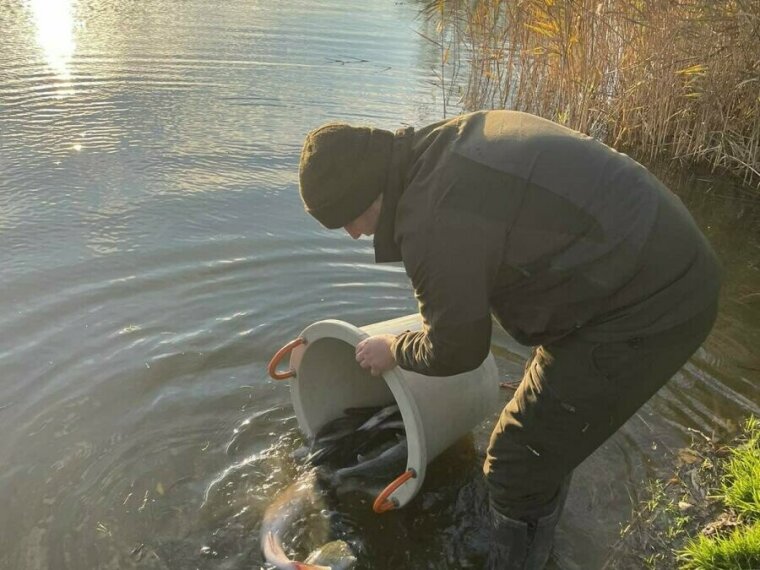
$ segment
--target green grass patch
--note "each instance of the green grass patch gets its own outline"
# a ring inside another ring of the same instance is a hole
[[[750,418],[746,424],[747,441],[733,450],[727,465],[721,491],[723,499],[726,505],[735,509],[740,514],[753,519],[760,517],[760,422],[755,418]]]
[[[760,514],[760,422],[752,416],[745,424],[744,432],[737,445],[731,451],[725,463],[718,497],[726,507],[734,510],[737,516],[735,523],[726,527],[715,527],[719,530],[708,535],[702,534],[689,541],[678,556],[683,570],[754,570],[760,568],[760,521],[756,520]],[[733,528],[732,531],[720,533],[720,529]]]
[[[760,522],[755,522],[751,526],[735,530],[727,536],[713,537],[700,536],[689,544],[679,557],[682,561],[681,568],[685,570],[755,570],[760,568]]]
[[[695,430],[703,439],[695,438],[689,447],[679,449],[675,458],[675,471],[669,479],[649,481],[641,498],[635,503],[631,519],[621,531],[621,538],[612,548],[603,570],[626,570],[633,568],[656,570],[760,570],[760,420],[750,417],[739,432],[729,443],[721,443]]]

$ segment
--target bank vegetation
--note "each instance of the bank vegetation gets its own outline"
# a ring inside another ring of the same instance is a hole
[[[643,159],[672,158],[728,171],[760,189],[760,0],[428,0],[424,6],[428,21],[435,24],[424,34],[437,45],[440,57],[439,84],[446,105],[454,100],[465,110],[507,108],[534,113],[598,137],[610,145],[628,151]]]
[[[757,570],[760,566],[760,423],[756,417],[749,417],[740,432],[732,441],[721,443],[703,434],[697,435],[691,445],[678,451],[674,474],[667,480],[651,480],[642,500],[635,505],[630,522],[621,530],[621,538],[612,550],[604,570],[621,570],[629,568],[644,568],[662,570]]]

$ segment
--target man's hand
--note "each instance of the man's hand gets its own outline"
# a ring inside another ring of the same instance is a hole
[[[369,369],[373,376],[378,376],[391,369],[397,364],[391,349],[391,345],[395,339],[395,335],[387,334],[382,334],[369,337],[358,343],[356,347],[356,359],[360,366],[365,369]]]

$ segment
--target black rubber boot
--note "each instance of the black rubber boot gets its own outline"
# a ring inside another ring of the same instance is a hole
[[[546,515],[520,520],[510,518],[498,511],[491,504],[490,511],[492,530],[488,559],[485,566],[486,570],[542,570],[548,561],[552,546],[556,527],[566,500],[570,481],[570,475],[565,480],[552,504],[548,508],[552,510]]]

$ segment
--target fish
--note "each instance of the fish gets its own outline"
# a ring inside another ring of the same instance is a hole
[[[349,570],[353,568],[357,559],[348,543],[339,539],[327,542],[316,549],[302,562],[290,559],[283,549],[283,535],[311,510],[319,510],[324,498],[324,492],[321,488],[315,471],[312,470],[281,492],[264,512],[260,532],[260,545],[266,561],[280,570]]]
[[[402,430],[380,429],[379,427],[371,432],[359,432],[365,434],[364,438],[354,449],[356,455],[367,455],[378,449],[388,442],[396,443],[398,435],[403,435]],[[338,467],[345,467],[345,464]]]
[[[304,564],[310,564],[319,568],[326,567],[332,570],[349,570],[354,567],[357,560],[352,548],[345,540],[334,540],[315,550],[304,560]]]
[[[384,406],[367,406],[365,407],[353,407],[345,408],[343,411],[345,415],[357,415],[361,416],[365,418],[369,417],[380,411]]]
[[[383,423],[383,422],[399,412],[399,407],[395,403],[382,409],[373,415],[363,424],[357,428],[360,431],[364,431],[373,429]]]
[[[405,425],[402,419],[398,418],[399,419],[391,418],[378,425],[379,429],[385,430],[392,429],[403,430],[405,429]]]
[[[350,570],[355,567],[356,559],[348,542],[341,540],[332,540],[314,551],[302,562],[291,560],[283,551],[281,543],[270,537],[271,543],[266,546],[262,546],[267,562],[282,570]]]
[[[395,477],[405,466],[408,456],[408,447],[406,438],[390,447],[375,457],[359,462],[354,465],[338,469],[332,473],[328,474],[329,482],[337,488],[350,479],[377,479],[382,478],[387,479]]]
[[[363,450],[357,453],[356,460],[353,465],[365,462],[379,456],[387,450],[399,443],[402,435],[393,435],[395,436],[384,441],[375,447],[369,448],[367,450]],[[350,465],[345,467],[351,467]]]
[[[265,511],[260,532],[261,548],[267,562],[282,570],[350,570],[358,560],[350,544],[341,540],[326,542],[314,551],[302,562],[290,559],[283,548],[283,538],[286,532],[298,524],[309,510],[323,510],[318,506],[325,499],[326,489],[331,489],[339,494],[354,491],[377,494],[389,479],[397,475],[407,461],[407,443],[398,406],[393,405],[382,408],[348,408],[343,415],[330,421],[319,430],[309,446],[292,452],[293,457],[311,464],[312,469],[277,496]]]
[[[366,422],[375,412],[364,414],[355,412],[351,414],[345,414],[334,419],[324,424],[317,432],[314,437],[314,442],[329,441],[338,438],[347,433],[353,432]]]
[[[392,430],[397,429],[400,418],[399,410],[397,404],[381,408],[374,407],[360,408],[347,408],[343,415],[328,422],[319,429],[310,445],[306,460],[313,466],[327,465],[333,468],[345,467],[354,461],[357,454],[363,454],[394,437]],[[296,456],[303,456],[301,451]]]
[[[313,466],[327,466],[331,468],[338,468],[346,465],[352,462],[355,457],[357,452],[367,440],[367,433],[354,431],[339,439],[329,441],[321,443],[317,446],[313,446],[305,460]]]

